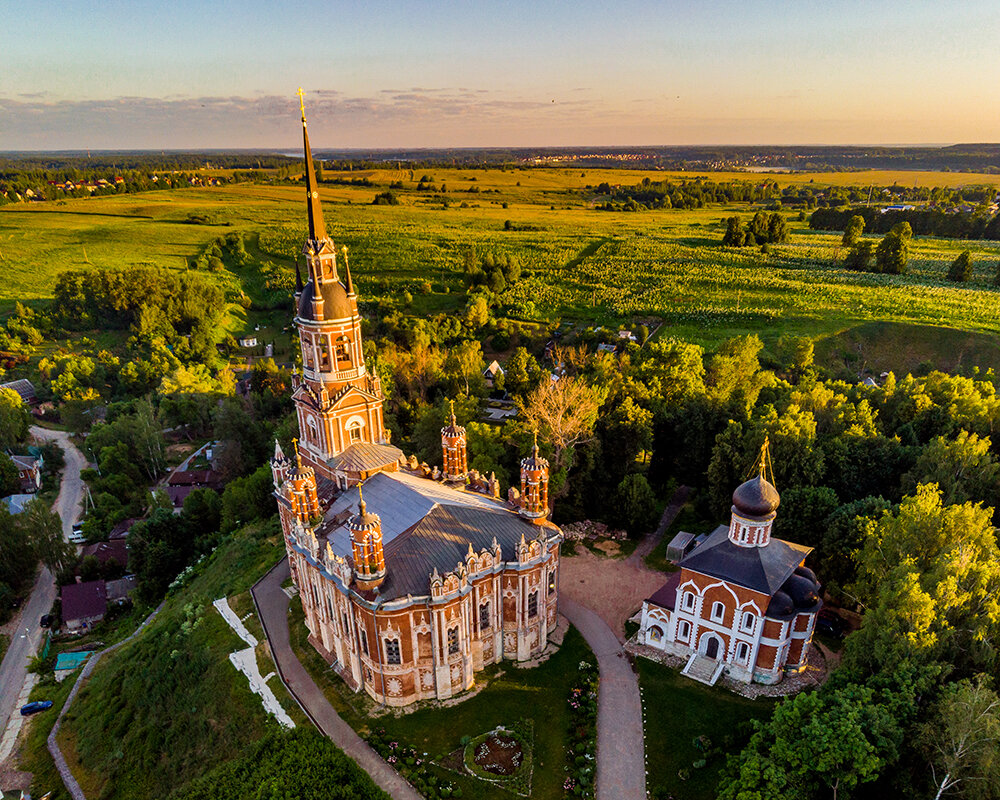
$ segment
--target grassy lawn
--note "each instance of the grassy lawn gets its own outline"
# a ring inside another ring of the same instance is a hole
[[[163,797],[217,765],[238,757],[278,724],[264,711],[259,697],[251,692],[245,677],[234,669],[228,658],[230,652],[245,646],[210,605],[219,596],[243,592],[284,553],[270,524],[251,525],[224,541],[196,570],[192,582],[172,596],[153,624],[142,635],[101,661],[65,718],[59,737],[61,746],[71,753],[70,763],[82,784],[90,788],[88,798]],[[278,681],[269,684],[287,709],[295,705]],[[260,668],[270,672],[262,658]]]
[[[648,774],[647,787],[652,797],[679,800],[713,800],[719,775],[727,754],[737,752],[749,736],[748,721],[769,717],[774,703],[768,700],[748,700],[720,688],[708,687],[680,675],[677,671],[643,658],[637,658],[645,716],[646,754]],[[695,762],[706,757],[692,742],[702,734],[710,739],[713,752],[701,768],[692,767]],[[678,773],[682,768],[690,772],[687,780],[680,780]]]
[[[569,720],[567,697],[576,680],[578,663],[584,659],[596,664],[592,653],[580,634],[573,627],[569,630],[559,651],[543,664],[531,669],[520,669],[506,662],[485,672],[491,681],[486,688],[474,696],[448,708],[423,707],[416,711],[396,717],[390,714],[370,718],[364,711],[374,705],[349,691],[337,675],[329,670],[307,641],[300,602],[295,598],[289,619],[294,649],[340,714],[360,733],[379,728],[436,760],[459,748],[462,736],[474,737],[500,725],[509,725],[521,719],[534,719],[535,766],[531,798],[546,800],[563,797],[565,750]],[[464,798],[483,799],[514,796],[482,781],[441,770],[441,774],[460,785]]]
[[[30,717],[26,723],[27,731],[21,747],[21,755],[19,769],[33,773],[31,796],[40,797],[51,790],[51,800],[69,800],[70,796],[65,789],[54,762],[46,747],[46,740],[67,697],[79,673],[75,672],[60,683],[56,683],[50,672],[34,687],[29,697],[30,701],[43,700],[53,700],[53,707]]]

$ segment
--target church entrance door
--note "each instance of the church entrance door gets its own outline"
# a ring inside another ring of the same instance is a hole
[[[717,660],[719,651],[719,642],[717,638],[711,637],[708,642],[705,652],[706,657]]]

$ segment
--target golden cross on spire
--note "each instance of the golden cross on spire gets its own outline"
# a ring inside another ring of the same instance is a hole
[[[298,445],[298,439],[293,437],[292,441],[295,452],[297,466],[300,468],[302,467],[300,455]]]
[[[759,477],[774,483],[769,447],[769,438],[766,434],[757,459],[752,471],[757,473]]]
[[[297,93],[299,97],[300,101],[300,106],[303,124],[305,121],[304,96],[304,93],[302,87],[299,87]]]
[[[538,433],[536,426],[533,432],[533,451],[536,455],[538,451],[537,435]]]
[[[455,424],[456,420],[454,406],[454,399],[449,400],[450,404],[451,420],[453,425]]]
[[[359,507],[360,515],[364,516],[366,512],[366,506],[365,502],[363,498],[362,487],[361,489],[362,484],[358,483],[359,497]]]

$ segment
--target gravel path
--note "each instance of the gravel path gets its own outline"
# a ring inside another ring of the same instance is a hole
[[[598,702],[596,800],[646,800],[644,741],[641,700],[637,678],[617,636],[599,615],[563,595],[560,599],[560,610],[582,634],[597,657],[600,673],[600,684]]]
[[[420,800],[421,796],[365,742],[337,713],[291,649],[288,619],[289,598],[280,587],[290,574],[286,557],[263,577],[252,589],[253,598],[282,682],[317,728],[360,765],[384,791],[397,800]]]

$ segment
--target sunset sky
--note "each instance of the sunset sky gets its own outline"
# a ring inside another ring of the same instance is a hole
[[[1000,4],[995,0],[848,0],[635,2],[294,2],[192,2],[0,0],[0,150],[285,147],[296,145],[297,87],[304,87],[315,147],[354,147],[732,144],[950,143],[1000,141]]]

